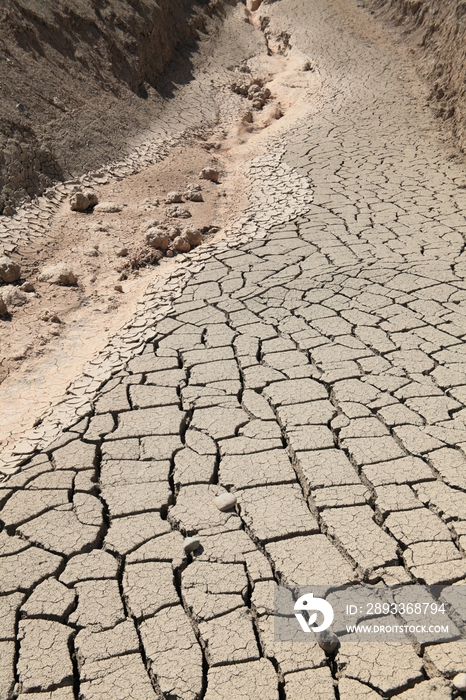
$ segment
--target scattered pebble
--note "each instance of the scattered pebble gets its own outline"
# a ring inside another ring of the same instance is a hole
[[[121,284],[117,284],[115,285],[114,286],[114,290],[118,292],[123,293],[123,289]]]
[[[173,205],[166,208],[167,217],[168,216],[176,218],[191,218],[191,212],[185,207],[178,205]]]
[[[75,285],[77,282],[77,277],[71,269],[64,263],[57,263],[59,264],[44,267],[39,277],[39,280],[63,286]]]
[[[190,243],[187,237],[183,235],[184,236],[178,236],[174,239],[173,244],[174,249],[178,252],[189,252],[191,248],[191,247]]]
[[[211,167],[204,167],[201,171],[199,176],[201,179],[205,179],[214,182],[218,182],[219,178],[219,172],[215,169]]]
[[[112,202],[103,202],[96,204],[93,212],[104,213],[118,213],[122,211],[123,207],[122,205]]]
[[[176,191],[170,191],[166,196],[165,202],[166,204],[170,204],[181,203],[183,200],[182,195],[180,192]]]
[[[76,192],[71,196],[70,201],[70,207],[72,211],[82,212],[86,211],[90,208],[98,204],[98,199],[96,195],[93,190],[89,189],[84,189],[86,190]]]
[[[35,288],[32,282],[28,281],[25,281],[20,287],[20,289],[24,292],[28,293],[35,292]]]
[[[45,309],[41,316],[41,320],[48,322],[55,323],[61,323],[61,321],[57,314],[49,309]]]
[[[0,295],[8,308],[21,306],[27,303],[29,300],[28,296],[18,287],[11,285],[3,287],[0,291]]]
[[[198,549],[200,545],[200,541],[199,538],[195,537],[187,537],[184,539],[184,543],[183,545],[185,553],[189,553]]]
[[[466,673],[459,673],[453,678],[452,682],[455,688],[460,691],[462,692],[466,691]]]
[[[197,229],[188,227],[183,231],[183,236],[187,238],[191,246],[195,246],[200,244],[203,240],[202,233]]]
[[[0,299],[0,316],[5,316],[8,314],[8,310],[5,302],[1,296]]]
[[[319,646],[328,654],[333,653],[340,643],[338,638],[336,634],[330,630],[326,630],[321,632],[316,635]]]
[[[184,194],[185,199],[188,201],[198,202],[202,202],[203,198],[201,188],[202,187],[198,184],[189,183]]]
[[[128,254],[128,250],[126,247],[122,247],[122,248],[116,250],[116,255],[119,257],[126,257]]]
[[[20,265],[12,260],[6,256],[0,256],[0,281],[9,284],[18,280],[20,277],[21,272]]]
[[[237,501],[235,494],[226,492],[214,498],[214,502],[217,507],[220,511],[228,511],[236,505]]]
[[[161,250],[166,250],[170,244],[170,238],[167,234],[163,229],[156,228],[152,228],[147,231],[146,236],[146,241],[148,245],[154,248]]]

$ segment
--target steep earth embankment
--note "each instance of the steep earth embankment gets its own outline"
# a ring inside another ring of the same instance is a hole
[[[6,0],[0,15],[0,213],[11,214],[16,204],[27,197],[41,193],[53,180],[73,177],[98,166],[124,153],[129,139],[146,127],[159,113],[164,96],[170,98],[170,85],[164,85],[165,96],[157,88],[157,78],[181,44],[187,57],[194,50],[199,33],[205,32],[209,18],[220,11],[225,2],[220,0],[129,0]],[[175,81],[181,83],[191,79],[185,70]]]
[[[466,2],[461,0],[368,0],[363,0],[363,4],[377,13],[380,18],[396,24],[409,36],[418,56],[421,70],[431,83],[430,100],[437,116],[449,120],[462,150],[466,148]]]

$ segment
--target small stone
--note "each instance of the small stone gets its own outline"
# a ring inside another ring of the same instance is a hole
[[[184,194],[185,199],[189,201],[202,202],[203,198],[200,185],[192,183],[188,185]]]
[[[114,290],[118,292],[123,293],[123,289],[121,284],[117,284],[115,285],[114,286]]]
[[[166,210],[167,216],[177,218],[191,218],[191,212],[185,207],[178,205],[173,205],[166,208],[168,209]]]
[[[186,236],[179,236],[175,238],[173,242],[173,246],[177,252],[189,252],[191,248],[190,242]]]
[[[122,247],[122,248],[116,250],[116,255],[119,257],[126,257],[128,254],[128,250],[126,247]]]
[[[96,205],[94,211],[100,213],[118,213],[122,211],[123,207],[122,205],[112,202],[101,202]]]
[[[183,545],[185,553],[189,553],[198,549],[200,545],[200,541],[199,538],[195,537],[187,537],[184,539],[184,543]]]
[[[170,191],[166,196],[165,202],[166,204],[170,204],[181,203],[183,200],[182,195],[180,192],[176,191]]]
[[[49,309],[45,309],[40,318],[44,321],[48,322],[57,323],[61,323],[61,321],[57,314]]]
[[[211,167],[204,167],[201,171],[199,176],[201,179],[205,179],[214,182],[218,182],[219,178],[219,172],[215,169]]]
[[[28,293],[35,292],[35,288],[32,282],[28,281],[25,281],[20,287],[21,291]]]
[[[174,256],[174,251],[172,249],[168,249],[166,252],[166,257],[168,257],[170,258]]]
[[[166,250],[170,243],[170,238],[167,234],[163,229],[155,228],[150,228],[146,234],[146,241],[148,245],[154,248],[161,250]]]
[[[321,632],[316,635],[319,646],[328,654],[333,653],[338,647],[340,643],[337,635],[330,630],[326,630]]]
[[[6,256],[0,256],[0,281],[9,284],[18,280],[21,274],[20,265],[12,260]]]
[[[461,692],[462,692],[466,691],[466,673],[459,673],[453,678],[452,682],[455,688]]]
[[[39,277],[39,280],[63,286],[74,285],[77,283],[77,277],[69,267],[64,263],[57,263],[59,264],[44,267]]]
[[[96,195],[93,190],[89,189],[84,189],[86,190],[76,192],[71,196],[70,201],[70,207],[72,211],[83,212],[92,207],[98,204],[98,199]]]
[[[202,234],[198,229],[192,228],[186,228],[183,233],[183,236],[188,239],[191,246],[199,245],[203,241]]]
[[[52,100],[52,104],[59,109],[64,112],[68,111],[65,105],[59,98],[55,96]]]
[[[12,285],[4,286],[0,291],[0,295],[8,307],[12,307],[21,306],[27,303],[29,299],[25,293],[21,289],[17,287]]]
[[[1,296],[0,299],[0,316],[5,316],[8,314],[8,310],[5,302]]]
[[[232,493],[226,492],[214,498],[214,502],[217,507],[220,511],[227,511],[234,507],[237,502],[237,497]]]
[[[143,225],[142,230],[145,232],[149,230],[150,228],[154,228],[158,226],[160,222],[156,219],[150,219]]]

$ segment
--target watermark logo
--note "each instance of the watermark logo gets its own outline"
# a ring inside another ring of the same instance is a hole
[[[296,617],[303,631],[309,633],[312,631],[316,633],[321,632],[329,628],[333,621],[334,617],[334,612],[332,606],[325,599],[316,597],[311,592],[300,597],[296,602],[294,608]],[[317,617],[319,612],[323,615],[323,622],[317,626],[311,626],[317,621]],[[308,612],[308,620],[307,622],[302,612]]]

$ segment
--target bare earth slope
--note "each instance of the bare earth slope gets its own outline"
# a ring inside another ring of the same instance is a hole
[[[411,45],[421,71],[428,80],[431,88],[430,100],[437,116],[446,119],[451,126],[463,151],[466,147],[466,4],[462,1],[452,0],[382,0],[363,0],[363,4],[376,12],[377,17],[398,27]]]
[[[198,37],[205,29],[210,17],[223,7],[224,2],[199,0],[142,0],[135,2],[78,0],[6,0],[1,7],[0,27],[0,212],[10,213],[15,204],[26,196],[39,194],[55,179],[69,178],[97,167],[127,152],[129,139],[147,127],[160,111],[164,99],[156,89],[157,79],[176,51],[195,52]],[[189,72],[177,77],[182,83],[190,79]]]

